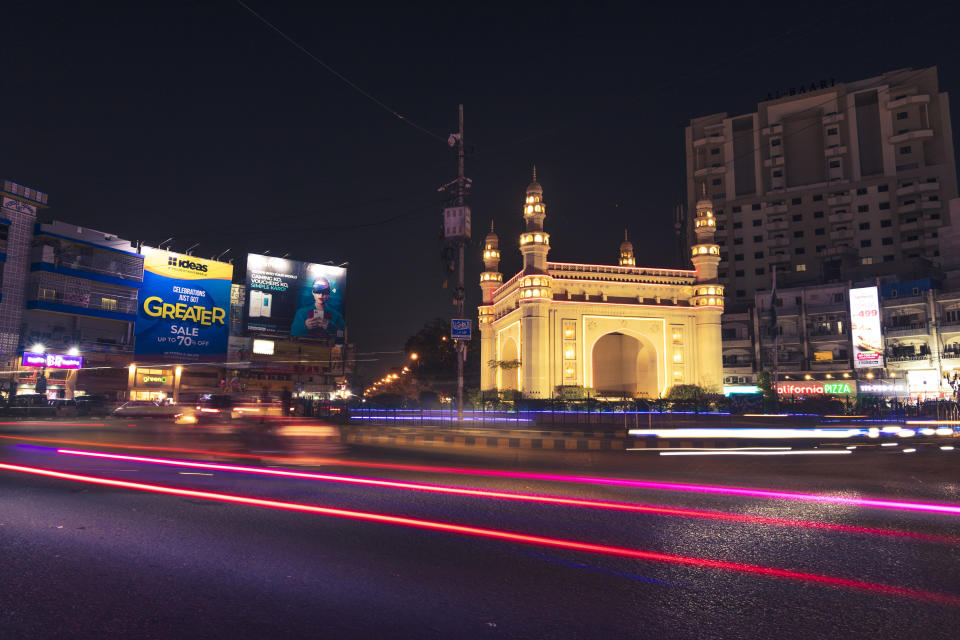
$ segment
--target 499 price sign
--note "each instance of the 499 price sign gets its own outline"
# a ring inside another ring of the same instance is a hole
[[[228,340],[228,314],[233,265],[144,247],[144,281],[140,293],[136,326],[135,353],[138,359],[184,361],[215,360],[225,357]]]

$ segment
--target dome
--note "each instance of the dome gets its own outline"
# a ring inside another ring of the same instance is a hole
[[[630,252],[632,253],[634,249],[632,243],[628,240],[627,236],[627,232],[625,229],[624,236],[624,241],[620,245],[620,249],[621,253]]]
[[[485,246],[489,248],[498,248],[499,239],[498,235],[494,231],[494,225],[493,220],[491,220],[490,231],[486,236],[484,242]]]

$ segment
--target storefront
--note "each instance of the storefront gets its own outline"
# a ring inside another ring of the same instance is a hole
[[[802,381],[781,381],[776,384],[777,395],[781,397],[806,398],[829,398],[844,399],[857,395],[857,382],[852,380],[828,381],[806,380]]]
[[[176,399],[181,371],[181,367],[162,367],[156,366],[140,367],[132,363],[129,367],[129,374],[128,383],[130,400],[163,400],[168,398]]]
[[[78,372],[83,366],[83,359],[80,355],[32,352],[23,353],[13,379],[17,384],[17,395],[44,393],[49,399],[64,398],[69,399],[74,397]]]

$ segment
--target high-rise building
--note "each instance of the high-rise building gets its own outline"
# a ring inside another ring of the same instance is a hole
[[[906,261],[942,266],[941,227],[950,224],[947,203],[957,196],[957,177],[947,94],[939,90],[936,67],[892,71],[870,79],[846,83],[823,83],[787,91],[785,96],[758,103],[756,112],[733,116],[723,112],[693,119],[686,129],[687,198],[690,222],[689,237],[693,241],[694,204],[704,191],[716,205],[717,239],[723,260],[718,278],[728,288],[726,299],[731,311],[752,306],[755,292],[771,288],[771,270],[776,269],[784,284],[839,281],[851,267],[887,265],[892,274]]]

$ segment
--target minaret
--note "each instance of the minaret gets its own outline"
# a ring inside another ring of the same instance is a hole
[[[624,240],[620,246],[619,266],[636,266],[636,261],[634,255],[633,245],[628,240],[627,230],[625,228],[624,233]]]
[[[525,230],[520,236],[520,250],[523,256],[524,273],[546,273],[546,259],[549,248],[549,235],[543,232],[543,223],[546,213],[545,204],[543,200],[543,190],[536,177],[536,169],[534,165],[532,182],[527,186],[523,215],[525,223]]]
[[[693,295],[690,300],[690,305],[696,309],[696,320],[698,339],[698,348],[697,359],[699,384],[704,387],[719,389],[723,381],[721,335],[721,318],[724,302],[724,287],[718,283],[718,267],[720,262],[719,245],[715,244],[716,222],[712,200],[707,196],[704,184],[701,197],[696,206],[695,228],[696,244],[691,247],[691,259],[696,270],[696,283],[693,288]]]
[[[483,261],[485,270],[481,273],[480,284],[482,291],[482,303],[478,308],[481,343],[481,391],[496,391],[496,370],[488,366],[489,361],[497,359],[495,339],[492,323],[495,318],[494,293],[502,284],[502,275],[498,269],[500,257],[499,244],[499,239],[494,230],[494,225],[491,219],[490,231],[484,241]]]
[[[532,181],[527,187],[523,211],[525,230],[520,236],[520,248],[524,263],[520,285],[521,333],[520,375],[522,396],[529,398],[551,398],[553,390],[550,386],[549,354],[549,306],[551,298],[551,279],[547,267],[547,254],[549,250],[549,235],[543,231],[543,223],[546,213],[542,186],[537,182],[535,166]]]

